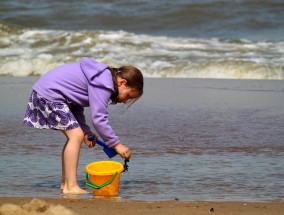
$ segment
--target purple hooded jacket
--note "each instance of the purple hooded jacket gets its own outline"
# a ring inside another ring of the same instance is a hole
[[[51,101],[58,102],[63,102],[67,104],[72,104],[72,112],[79,123],[84,133],[91,132],[90,128],[86,123],[85,117],[83,113],[84,111],[84,107],[90,107],[93,126],[100,136],[106,143],[109,147],[113,147],[120,142],[118,138],[109,124],[108,117],[108,112],[107,108],[109,103],[110,98],[114,90],[114,86],[112,76],[107,65],[98,62],[92,59],[84,57],[79,63],[71,64],[67,64],[50,71],[43,76],[34,84],[33,89],[43,97]]]

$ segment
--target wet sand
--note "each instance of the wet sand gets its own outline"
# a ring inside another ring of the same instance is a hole
[[[251,202],[225,201],[201,201],[182,201],[178,199],[169,201],[158,201],[114,200],[102,200],[91,198],[78,199],[70,198],[38,198],[35,200],[29,197],[5,197],[0,194],[0,215],[15,214],[59,214],[63,215],[72,214],[104,214],[116,214],[114,215],[127,214],[137,215],[144,214],[162,215],[173,214],[193,214],[197,215],[206,214],[241,214],[252,215],[271,214],[269,215],[283,214],[284,208],[284,202]],[[150,106],[154,108],[166,105],[168,106],[173,105],[178,106],[189,105],[197,108],[201,107],[216,108],[220,109],[228,107],[262,109],[266,110],[267,114],[283,116],[284,98],[284,88],[283,81],[244,81],[228,80],[224,81],[220,80],[178,79],[146,79],[145,96],[139,101],[139,104],[146,107]],[[0,93],[2,102],[1,106],[4,111],[1,112],[2,119],[22,117],[26,102],[31,90],[31,86],[37,78],[20,78],[2,77],[0,87],[1,91],[6,93]],[[11,213],[13,210],[18,212]],[[37,197],[35,192],[33,196]]]
[[[176,200],[172,201],[156,201],[152,202],[142,201],[126,201],[87,199],[42,199],[22,198],[1,198],[0,199],[0,215],[17,214],[47,214],[51,215],[52,214],[71,215],[75,214],[94,215],[92,214],[101,215],[109,214],[122,215],[126,214],[139,215],[143,215],[147,214],[158,215],[193,214],[198,215],[211,214],[225,215],[233,214],[260,215],[278,215],[283,213],[284,207],[283,202],[233,202],[202,202],[198,201],[190,202],[184,202]],[[20,213],[11,213],[12,209],[20,211]]]
[[[184,106],[188,105],[198,108],[203,107],[207,107],[212,109],[217,108],[231,107],[242,108],[271,108],[279,114],[283,114],[284,100],[282,99],[284,96],[284,80],[245,80],[223,79],[198,79],[176,78],[145,78],[144,95],[133,107],[135,108],[140,106],[145,107],[152,107],[168,105],[179,106]],[[1,77],[0,82],[0,88],[1,92],[6,92],[0,94],[1,105],[2,109],[6,111],[5,114],[0,112],[1,115],[5,116],[10,115],[23,117],[23,108],[25,108],[32,89],[32,86],[39,77]],[[24,106],[19,106],[19,104],[24,104]]]

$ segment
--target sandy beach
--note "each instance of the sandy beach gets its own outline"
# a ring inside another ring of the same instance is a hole
[[[230,215],[238,214],[255,215],[278,215],[283,214],[284,207],[284,203],[269,202],[271,203],[265,202],[262,203],[258,202],[204,202],[196,201],[192,202],[172,201],[156,201],[152,202],[142,201],[122,201],[102,200],[90,199],[86,200],[80,199],[42,199],[20,198],[1,198],[0,199],[0,215],[17,214],[34,214],[38,215],[43,214],[56,215],[54,214],[69,215],[75,214],[84,215],[94,215],[92,214],[100,215],[111,214],[122,215],[126,214],[141,215],[149,214],[156,215],[176,215],[189,214],[202,215],[207,214]],[[19,211],[22,213],[11,213],[11,208]],[[62,206],[64,207],[59,207],[58,205]]]

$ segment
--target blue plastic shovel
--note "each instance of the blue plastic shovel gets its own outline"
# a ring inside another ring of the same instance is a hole
[[[103,150],[108,157],[111,158],[117,155],[118,153],[114,150],[116,149],[111,148],[106,145],[107,144],[97,138],[96,141],[97,144],[103,147]],[[94,140],[94,136],[90,135],[89,134],[88,139],[89,141],[93,141]]]

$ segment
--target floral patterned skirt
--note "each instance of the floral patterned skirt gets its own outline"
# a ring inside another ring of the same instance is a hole
[[[33,90],[29,99],[27,108],[24,120],[23,119],[23,124],[32,127],[43,129],[67,130],[72,130],[70,129],[76,128],[80,126],[78,122],[71,111],[68,105],[62,102],[53,102],[46,99],[41,96],[35,91]]]

